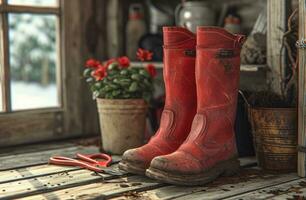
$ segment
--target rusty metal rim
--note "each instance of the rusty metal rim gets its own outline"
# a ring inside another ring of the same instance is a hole
[[[286,111],[297,112],[297,108],[296,107],[280,108],[264,107],[254,107],[250,106],[249,108],[253,110],[258,110],[256,111],[261,110],[271,110],[282,111]]]

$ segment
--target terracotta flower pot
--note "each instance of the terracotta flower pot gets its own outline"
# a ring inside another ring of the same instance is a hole
[[[126,150],[133,148],[138,147],[142,145],[144,141],[145,124],[146,120],[147,106],[146,102],[142,99],[97,99],[97,104],[99,115],[100,126],[102,143],[103,150],[112,154],[122,154]]]

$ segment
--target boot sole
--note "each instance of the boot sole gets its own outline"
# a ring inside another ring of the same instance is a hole
[[[123,160],[119,163],[119,166],[118,166],[120,170],[123,170],[130,173],[140,175],[145,175],[145,173],[146,169],[142,167],[138,166],[136,165],[138,164],[128,162]]]
[[[203,173],[188,175],[176,174],[165,172],[155,168],[151,167],[150,168],[146,170],[146,175],[151,178],[167,183],[178,185],[190,186],[206,184],[215,180],[217,177],[222,176],[231,176],[235,174],[239,171],[240,167],[240,163],[238,159],[234,158],[229,160],[219,163],[212,168]]]

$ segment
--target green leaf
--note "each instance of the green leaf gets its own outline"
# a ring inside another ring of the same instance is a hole
[[[142,69],[139,71],[139,75],[140,74],[148,78],[150,77],[150,75],[147,70]]]
[[[112,93],[107,93],[105,96],[106,99],[113,99]]]
[[[120,74],[123,75],[127,75],[128,74],[128,70],[124,69],[120,71]]]
[[[102,82],[98,82],[96,83],[95,84],[96,89],[97,88],[101,88],[102,86]]]
[[[138,85],[137,82],[134,82],[130,85],[129,90],[130,92],[134,92],[138,89]]]
[[[103,92],[107,92],[112,90],[112,88],[108,85],[107,85],[103,87],[102,90]]]
[[[108,64],[108,68],[109,70],[113,70],[118,69],[119,65],[118,62],[115,62],[111,63],[109,66]]]
[[[102,82],[105,84],[108,84],[109,83],[109,79],[108,78],[104,78]]]
[[[115,78],[114,80],[113,78],[113,82],[117,84],[120,82],[118,78]]]
[[[139,74],[132,74],[131,78],[134,80],[138,81],[142,79],[141,78]]]
[[[129,86],[132,81],[133,80],[127,79],[120,79],[119,81],[118,79],[118,84],[124,87],[127,86]],[[117,84],[117,81],[116,82]]]
[[[116,97],[117,96],[122,92],[119,90],[115,90],[112,92],[112,96]]]
[[[89,82],[94,82],[94,78],[90,77],[86,79],[86,82],[91,83]]]
[[[100,94],[99,91],[98,92],[97,90],[93,92],[93,99],[94,99],[98,98]]]
[[[86,68],[83,72],[83,76],[86,78],[91,76],[92,69],[90,68]]]
[[[113,89],[118,89],[119,87],[119,86],[115,84],[109,83],[108,86]]]

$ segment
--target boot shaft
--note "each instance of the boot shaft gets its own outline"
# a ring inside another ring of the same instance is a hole
[[[196,39],[195,35],[191,32],[184,28],[178,27],[163,27],[164,41],[164,62],[163,75],[164,77],[166,97],[165,108],[173,109],[178,106],[181,107],[178,109],[194,109],[196,104],[196,96],[195,73],[195,55]]]
[[[230,115],[230,118],[234,118],[236,108],[238,87],[239,87],[240,61],[240,51],[244,38],[242,35],[234,35],[221,28],[213,27],[198,27],[197,34],[197,49],[196,72],[197,93],[198,105],[198,111],[205,110],[211,108],[225,108]]]
[[[165,141],[172,141],[170,146],[174,149],[178,147],[186,138],[190,129],[193,118],[196,112],[196,96],[195,73],[195,54],[196,38],[193,33],[184,28],[178,27],[163,27],[164,45],[164,65],[163,72],[166,97],[164,110],[161,117],[161,121],[159,129],[152,140],[152,143],[160,143],[161,138]]]
[[[223,154],[218,156],[227,158],[236,153],[234,134],[234,125],[237,103],[237,97],[239,84],[240,64],[240,51],[244,38],[242,35],[234,35],[221,28],[215,27],[198,27],[197,34],[197,49],[196,68],[197,106],[197,113],[193,121],[191,131],[185,143],[191,143],[196,142],[204,149],[210,149],[210,144],[214,150],[223,152]],[[220,150],[222,146],[226,146],[226,150]],[[220,145],[220,149],[215,147]]]

